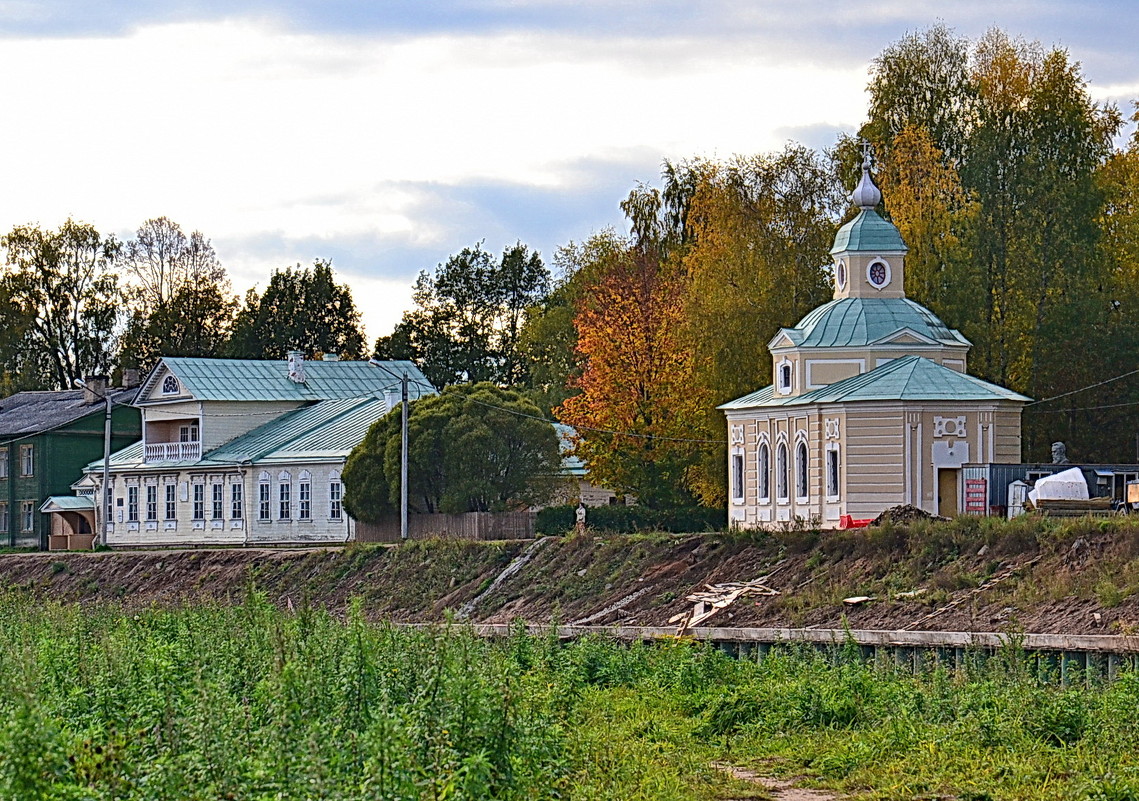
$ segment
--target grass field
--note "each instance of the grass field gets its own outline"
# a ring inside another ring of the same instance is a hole
[[[1066,687],[1040,677],[1014,649],[959,673],[934,668],[917,676],[862,664],[856,657],[794,650],[751,663],[685,642],[629,647],[598,639],[563,644],[520,634],[498,642],[480,641],[461,626],[414,629],[369,625],[357,608],[344,621],[317,610],[282,612],[253,595],[242,605],[126,613],[115,607],[57,606],[16,594],[0,597],[0,799],[714,799],[764,797],[761,789],[732,779],[712,763],[733,764],[875,799],[1139,799],[1139,675],[1125,674],[1110,684]]]

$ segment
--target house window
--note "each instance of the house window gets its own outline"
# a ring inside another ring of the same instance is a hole
[[[211,520],[219,520],[223,519],[224,513],[224,485],[220,483],[214,483],[212,487]]]
[[[146,487],[146,521],[156,521],[158,517],[158,490],[156,485],[150,485]]]
[[[199,442],[199,427],[197,423],[193,423],[186,425],[180,426],[179,433],[179,441],[184,443]]]
[[[9,468],[8,461],[9,453],[8,448],[0,448],[0,479],[7,479],[9,474]]]
[[[176,486],[173,484],[167,484],[165,487],[165,520],[176,520]]]
[[[311,482],[305,481],[298,484],[298,519],[303,520],[307,520],[311,519]]]
[[[789,498],[788,453],[787,447],[785,443],[778,443],[776,455],[776,485],[777,501],[786,502]]]
[[[243,518],[243,486],[237,482],[231,485],[231,518],[235,520],[239,520]]]
[[[10,529],[9,511],[8,502],[0,502],[0,531],[6,532]]]
[[[34,475],[34,452],[33,445],[20,445],[21,475],[26,476],[30,476]]]
[[[836,447],[826,450],[826,493],[829,498],[836,498],[839,494],[839,453]]]
[[[784,359],[777,367],[777,381],[779,392],[783,394],[792,392],[793,378],[793,367],[790,361]]]
[[[168,395],[177,394],[179,393],[179,385],[177,379],[172,375],[168,374],[164,379],[162,385],[162,394]]]
[[[769,502],[770,498],[770,451],[767,443],[761,443],[758,450],[757,461],[758,495],[761,503]]]
[[[21,501],[21,530],[24,532],[32,532],[34,529],[34,501]]]
[[[796,451],[796,499],[805,501],[808,497],[808,452],[806,443],[801,441],[797,444]]]
[[[278,486],[279,515],[277,519],[286,520],[291,519],[291,484],[283,481]]]
[[[258,501],[259,499],[258,520],[267,521],[271,519],[270,511],[271,507],[270,492],[270,485],[268,479],[266,478],[259,482],[258,490],[259,494]]]
[[[342,492],[343,494],[342,483],[337,479],[330,481],[329,490],[330,507],[329,516],[330,520],[340,520],[342,517]]]
[[[192,486],[192,520],[205,520],[204,507],[205,497],[204,484],[199,483]]]
[[[736,453],[731,456],[732,462],[732,496],[735,501],[740,502],[744,500],[744,458],[742,454]]]
[[[131,486],[127,488],[128,502],[128,522],[137,522],[139,519],[139,488],[136,486]]]

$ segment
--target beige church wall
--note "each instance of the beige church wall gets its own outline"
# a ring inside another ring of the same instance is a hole
[[[831,384],[860,374],[866,371],[866,359],[814,359],[806,358],[805,363],[805,388],[810,389]]]
[[[848,407],[845,415],[846,425],[843,441],[846,468],[845,479],[845,506],[847,513],[856,518],[874,517],[887,507],[902,503],[905,493],[905,477],[904,462],[905,440],[903,435],[904,417],[901,409],[880,407],[860,408]]]

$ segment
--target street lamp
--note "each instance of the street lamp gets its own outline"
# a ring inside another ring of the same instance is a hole
[[[97,520],[101,517],[103,523],[101,544],[106,544],[109,532],[111,503],[109,481],[109,465],[111,438],[112,408],[113,402],[109,394],[104,391],[100,391],[90,386],[81,379],[75,378],[74,385],[91,392],[105,401],[104,449],[103,462],[102,495],[102,509]],[[93,543],[93,547],[101,542],[97,531]]]

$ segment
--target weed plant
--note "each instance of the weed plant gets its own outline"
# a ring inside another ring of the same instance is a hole
[[[357,604],[343,620],[310,608],[284,613],[254,594],[241,605],[127,613],[115,606],[85,607],[46,603],[15,593],[0,598],[0,799],[628,799],[708,799],[764,797],[713,766],[718,762],[784,773],[867,798],[1076,799],[1139,799],[1139,675],[1125,672],[1114,681],[1067,684],[1013,647],[991,659],[974,656],[958,671],[932,661],[922,671],[865,661],[856,646],[824,654],[808,648],[776,650],[759,662],[728,657],[714,649],[683,641],[627,646],[592,637],[567,644],[517,631],[501,641],[482,640],[460,625],[413,629],[366,623]]]

